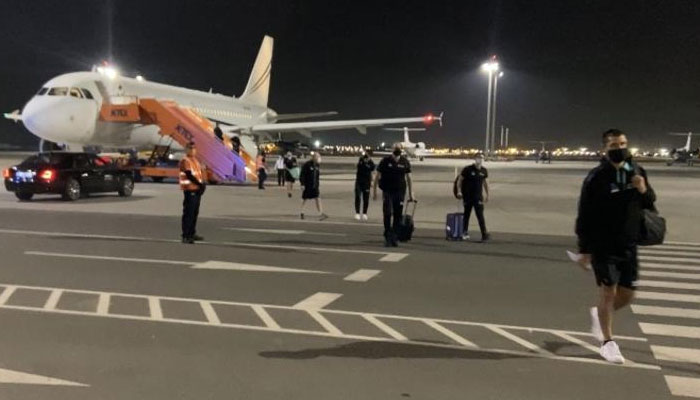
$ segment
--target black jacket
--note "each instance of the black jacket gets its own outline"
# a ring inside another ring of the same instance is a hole
[[[302,167],[300,173],[300,184],[308,190],[313,189],[319,189],[320,168],[319,170],[320,165],[313,162],[313,160],[308,160]]]
[[[655,193],[649,184],[645,170],[629,160],[619,171],[607,160],[603,159],[599,166],[590,171],[583,184],[576,223],[576,233],[578,237],[579,252],[589,254],[615,254],[637,244],[643,219],[642,209],[654,209]],[[638,174],[644,177],[647,187],[647,192],[642,195],[631,183],[632,177]]]

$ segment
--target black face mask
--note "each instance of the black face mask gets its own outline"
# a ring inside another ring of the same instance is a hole
[[[397,157],[401,156],[402,152],[401,150],[394,150],[393,152],[393,156],[394,155]]]
[[[610,161],[614,163],[620,163],[624,161],[630,157],[629,149],[625,148],[621,148],[623,149],[612,149],[607,152],[607,155]]]

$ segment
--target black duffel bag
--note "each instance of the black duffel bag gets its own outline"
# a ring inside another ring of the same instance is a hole
[[[644,209],[643,214],[642,223],[638,245],[643,246],[648,246],[659,245],[663,243],[666,232],[666,221],[656,210]]]

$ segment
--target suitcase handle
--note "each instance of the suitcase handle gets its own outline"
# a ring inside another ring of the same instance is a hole
[[[415,200],[407,200],[405,203],[403,215],[408,215],[408,212],[410,203],[413,203],[413,208],[411,214],[412,218],[415,214],[416,210],[418,201],[414,199]]]

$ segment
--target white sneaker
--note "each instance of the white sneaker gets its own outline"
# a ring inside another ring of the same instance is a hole
[[[600,354],[606,361],[617,364],[622,364],[626,361],[622,355],[618,346],[615,342],[611,340],[606,343],[602,347],[601,345]]]
[[[361,218],[360,214],[355,214],[355,215],[354,219],[359,221]]]
[[[367,221],[368,219],[368,218],[367,214],[362,214],[362,217],[361,217],[363,221]]]
[[[598,311],[597,307],[590,307],[591,327],[591,332],[594,337],[601,343],[605,340],[599,320]]]
[[[462,235],[462,240],[470,240],[470,235],[467,233],[466,233]]]

